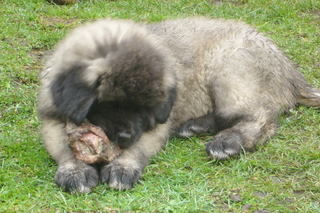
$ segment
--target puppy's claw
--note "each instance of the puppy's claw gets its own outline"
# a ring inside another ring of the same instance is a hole
[[[110,188],[121,190],[124,190],[131,189],[138,180],[139,180],[141,173],[140,169],[131,168],[129,167],[125,167],[118,163],[111,163],[111,164],[104,166],[101,171],[101,182],[106,183],[108,184]]]

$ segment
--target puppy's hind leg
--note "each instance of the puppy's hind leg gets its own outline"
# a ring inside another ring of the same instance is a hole
[[[263,116],[255,117],[243,117],[237,121],[235,125],[225,129],[215,135],[213,139],[208,142],[206,146],[206,150],[209,156],[214,159],[221,160],[227,159],[232,156],[235,156],[246,150],[251,151],[255,148],[256,145],[264,143],[268,138],[275,134],[276,129],[277,125],[274,119],[271,119]]]
[[[49,119],[43,119],[42,130],[42,136],[46,147],[48,151],[58,164],[58,169],[56,173],[55,180],[56,182],[63,190],[74,193],[75,192],[85,193],[90,192],[90,189],[98,184],[99,178],[98,173],[96,169],[80,161],[75,159],[73,154],[68,144],[67,140],[67,136],[65,130],[65,124],[60,121]]]
[[[232,156],[237,155],[242,151],[249,150],[253,150],[257,144],[262,143],[274,134],[277,126],[278,114],[294,105],[294,99],[291,84],[289,84],[284,73],[292,67],[287,67],[280,60],[281,67],[279,64],[279,57],[271,55],[269,52],[259,47],[255,47],[253,42],[252,47],[244,48],[234,48],[230,45],[228,50],[223,51],[222,59],[217,66],[209,64],[208,69],[212,68],[215,72],[212,72],[209,84],[211,89],[211,97],[213,101],[216,124],[221,131],[207,144],[206,150],[210,157],[214,159],[226,159]]]

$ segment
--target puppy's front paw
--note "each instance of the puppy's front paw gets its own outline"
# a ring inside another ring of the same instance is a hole
[[[101,181],[101,182],[106,183],[113,189],[124,190],[132,188],[134,185],[139,179],[141,175],[142,171],[138,168],[134,168],[122,165],[120,163],[116,162],[112,162],[101,169],[101,175],[100,173]]]
[[[91,166],[88,165],[81,162],[77,162],[79,163],[70,163],[62,165],[60,165],[56,173],[55,180],[58,185],[64,190],[68,192],[75,193],[79,192],[80,193],[86,193],[90,192],[91,188],[97,185],[99,180],[99,178],[97,170]]]
[[[241,133],[230,131],[224,131],[214,137],[213,140],[209,141],[206,146],[206,150],[209,156],[210,157],[214,159],[221,160],[227,159],[232,156],[239,154],[241,152],[242,148],[241,143],[242,145],[242,138],[240,134]]]

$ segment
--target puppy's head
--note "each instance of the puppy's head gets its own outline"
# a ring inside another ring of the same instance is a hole
[[[158,123],[163,123],[168,119],[175,97],[175,80],[173,68],[169,52],[161,46],[157,39],[145,31],[143,27],[131,22],[104,20],[82,27],[74,32],[62,43],[55,54],[56,61],[52,62],[56,72],[50,85],[50,89],[57,117],[68,119],[79,124],[87,118],[93,123],[104,128],[111,140],[118,141],[123,144],[135,141],[143,132],[152,128]]]

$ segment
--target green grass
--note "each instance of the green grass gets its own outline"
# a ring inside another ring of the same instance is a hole
[[[240,158],[224,162],[209,162],[204,150],[205,137],[185,140],[173,139],[163,151],[153,159],[151,165],[147,167],[140,183],[134,189],[123,192],[113,191],[103,184],[96,187],[92,193],[83,195],[72,195],[61,191],[53,182],[56,165],[46,152],[39,138],[39,122],[36,115],[36,96],[39,83],[38,74],[41,69],[41,56],[48,50],[72,28],[86,21],[104,17],[125,18],[139,21],[152,22],[172,18],[198,15],[212,17],[240,19],[253,25],[270,37],[284,50],[293,61],[300,65],[301,71],[312,85],[320,87],[320,0],[288,0],[284,1],[270,0],[207,0],[85,0],[72,6],[58,6],[49,4],[44,0],[0,0],[0,160],[0,212],[79,212],[90,211],[111,212],[111,210],[141,212],[252,212],[266,210],[270,212],[320,212],[320,114],[318,109],[300,107],[291,111],[290,115],[282,116],[277,136],[272,138],[267,145],[260,147],[258,152],[244,154]]]

